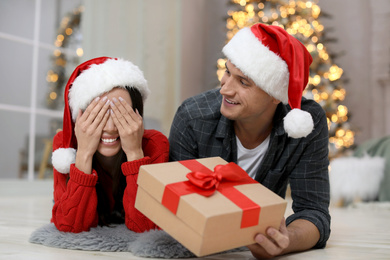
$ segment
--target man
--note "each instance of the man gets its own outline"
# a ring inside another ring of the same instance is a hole
[[[312,61],[310,54],[302,44],[280,27],[256,24],[251,27],[240,30],[222,50],[228,59],[225,73],[221,81],[221,88],[208,91],[184,101],[176,113],[169,136],[171,161],[218,156],[238,164],[253,178],[284,198],[288,184],[290,184],[294,213],[281,223],[279,230],[269,227],[265,235],[259,234],[255,236],[256,244],[248,246],[254,256],[258,258],[267,258],[292,252],[302,251],[312,248],[323,248],[330,235],[328,160],[328,130],[325,112],[316,102],[302,98],[302,93],[308,83],[309,67]]]

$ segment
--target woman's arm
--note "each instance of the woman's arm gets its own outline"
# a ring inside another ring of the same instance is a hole
[[[97,149],[99,143],[102,130],[109,117],[108,111],[109,105],[106,99],[95,98],[83,113],[80,109],[77,117],[74,130],[77,140],[77,149],[75,163],[71,165],[69,174],[63,175],[55,169],[53,174],[54,180],[54,204],[52,212],[52,221],[60,231],[75,232],[75,233],[89,230],[89,228],[98,224],[97,205],[97,198],[95,186],[98,178],[96,173],[92,168],[92,162],[93,156]],[[63,139],[63,132],[59,132],[54,138],[53,143],[53,150],[63,147],[62,141]]]
[[[86,174],[77,169],[73,163],[70,169],[69,180],[68,176],[60,173],[54,169],[54,205],[52,211],[52,218],[51,220],[60,231],[78,233],[83,231],[87,231],[92,227],[96,227],[98,223],[97,204],[97,198],[95,186],[97,179],[96,171],[91,174]]]
[[[169,144],[167,138],[160,132],[153,130],[145,130],[143,141],[143,150],[146,156],[143,158],[138,160],[122,163],[122,171],[126,178],[127,185],[124,193],[123,202],[125,213],[125,223],[128,228],[136,232],[143,232],[152,229],[158,228],[155,224],[134,207],[138,187],[137,183],[139,168],[143,165],[167,162],[169,154]]]

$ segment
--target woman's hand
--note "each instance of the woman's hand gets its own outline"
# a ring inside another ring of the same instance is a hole
[[[109,110],[109,103],[106,97],[100,99],[99,97],[94,100],[91,103],[84,112],[84,113],[80,110],[76,120],[75,127],[75,135],[77,139],[76,167],[85,173],[90,174],[92,171],[92,158],[98,147],[103,129],[109,117],[108,108]]]
[[[113,121],[118,130],[120,138],[122,148],[126,155],[128,161],[131,161],[143,158],[144,154],[142,148],[142,139],[144,132],[143,120],[141,116],[138,112],[138,109],[135,113],[133,109],[123,98],[119,97],[119,100],[114,97],[111,103],[111,114]]]
[[[274,257],[282,254],[288,247],[290,243],[288,231],[286,225],[284,217],[278,230],[271,227],[266,230],[267,236],[261,234],[257,234],[255,238],[256,244],[248,246],[254,257],[258,259],[266,259]]]

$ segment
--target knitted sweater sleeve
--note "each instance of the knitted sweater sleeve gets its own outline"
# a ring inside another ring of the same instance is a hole
[[[149,230],[158,228],[155,224],[135,208],[135,200],[138,187],[137,182],[140,165],[142,165],[167,162],[169,155],[169,144],[167,138],[160,132],[153,130],[145,130],[143,142],[143,148],[145,157],[139,160],[122,163],[122,171],[126,178],[127,185],[123,197],[123,204],[125,212],[125,225],[131,230],[140,233]]]
[[[66,185],[66,179],[62,176],[58,175],[62,173],[54,172],[55,180],[54,191],[56,199],[55,198],[52,214],[52,221],[59,231],[79,233],[83,231],[87,231],[92,227],[96,227],[98,223],[97,206],[97,198],[95,186],[97,179],[96,171],[91,174],[86,174],[80,171],[72,163],[70,171],[70,177]]]
[[[54,168],[53,176],[54,182],[54,205],[52,211],[52,218],[51,220],[60,231],[78,233],[83,231],[87,231],[92,227],[96,227],[98,223],[97,206],[97,198],[95,186],[98,179],[97,175],[95,171],[91,174],[86,174],[76,168],[73,163],[70,167],[70,174],[63,174],[59,172]],[[54,139],[53,144],[59,144],[56,141],[57,135]],[[53,145],[54,149],[58,148]]]

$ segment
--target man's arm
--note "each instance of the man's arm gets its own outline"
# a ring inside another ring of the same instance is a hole
[[[330,217],[329,213],[330,193],[329,178],[328,169],[329,165],[328,152],[329,138],[327,121],[325,113],[321,107],[313,101],[310,103],[309,101],[302,104],[308,104],[307,110],[311,112],[315,126],[314,130],[308,137],[304,138],[302,145],[297,150],[300,157],[294,169],[289,177],[289,181],[291,189],[292,207],[294,213],[286,219],[287,227],[299,220],[304,220],[315,226],[320,235],[319,239],[315,240],[314,248],[324,248],[330,234]]]
[[[267,229],[267,235],[258,235],[254,238],[257,243],[249,247],[255,257],[262,259],[293,252],[303,251],[313,248],[319,248],[324,247],[329,236],[330,230],[330,218],[328,210],[329,204],[328,153],[328,132],[325,113],[317,106],[312,105],[309,109],[312,113],[313,118],[315,122],[315,128],[309,136],[301,141],[299,146],[294,152],[294,156],[299,156],[294,168],[289,177],[293,202],[292,206],[294,213],[286,219],[287,225],[283,222],[278,230],[271,228]]]

